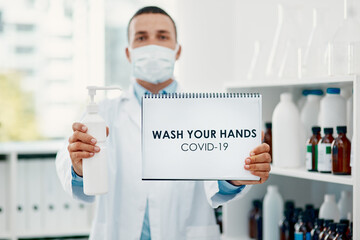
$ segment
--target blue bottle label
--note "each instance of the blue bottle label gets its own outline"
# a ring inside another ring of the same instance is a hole
[[[312,233],[308,232],[306,234],[306,240],[311,240],[311,234]]]
[[[303,233],[299,232],[301,233],[295,233],[295,235],[293,236],[295,236],[294,240],[303,240]]]

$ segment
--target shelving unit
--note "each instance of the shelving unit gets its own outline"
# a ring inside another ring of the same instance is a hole
[[[353,191],[353,226],[354,236],[360,236],[360,165],[359,161],[360,151],[360,136],[358,135],[360,128],[360,80],[359,76],[352,76],[339,76],[324,78],[309,78],[290,80],[270,80],[247,82],[229,82],[225,83],[225,90],[228,92],[260,92],[263,96],[263,121],[271,121],[273,111],[280,98],[282,92],[289,91],[293,93],[295,99],[300,96],[301,90],[310,88],[317,88],[338,87],[348,89],[353,88],[353,112],[354,118],[353,125],[353,140],[352,145],[354,152],[354,161],[352,171],[352,176],[343,176],[313,172],[309,172],[303,168],[299,169],[289,169],[272,167],[269,180],[266,184],[255,186],[249,192],[243,199],[229,204],[224,207],[224,227],[225,233],[222,240],[228,240],[247,239],[247,214],[251,207],[252,200],[256,198],[262,198],[266,191],[267,184],[279,184],[283,190],[282,194],[286,194],[293,199],[298,197],[309,198],[308,202],[315,199],[319,202],[322,201],[323,193],[330,190],[337,191],[344,189]],[[238,213],[245,208],[246,212]],[[289,137],[296,137],[289,134]]]
[[[19,238],[23,239],[30,238],[56,238],[61,237],[84,236],[88,236],[90,233],[90,228],[73,229],[51,230],[44,230],[19,232],[17,229],[16,209],[17,199],[17,191],[18,175],[17,171],[19,158],[24,155],[54,155],[63,146],[64,142],[63,140],[59,141],[40,141],[42,142],[4,143],[0,143],[0,156],[3,156],[8,166],[8,181],[7,192],[8,196],[7,200],[9,212],[7,216],[8,229],[6,233],[0,233],[0,240],[18,240]],[[90,219],[88,219],[90,223]]]

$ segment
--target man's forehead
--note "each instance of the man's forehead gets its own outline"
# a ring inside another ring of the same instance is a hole
[[[142,14],[135,17],[133,19],[130,24],[129,29],[130,34],[134,34],[139,31],[143,32],[150,31],[167,31],[171,33],[175,33],[175,28],[173,23],[171,19],[167,16],[163,14],[153,13],[148,13],[146,14]]]

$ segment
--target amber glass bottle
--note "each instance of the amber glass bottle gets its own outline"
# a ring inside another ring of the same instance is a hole
[[[349,240],[349,239],[346,233],[348,228],[348,225],[344,224],[341,224],[341,223],[337,225],[337,234],[335,238],[333,239],[338,240]]]
[[[318,145],[318,171],[324,173],[331,173],[332,167],[332,163],[331,146],[334,139],[332,135],[333,133],[333,128],[324,128],[324,132],[325,136],[322,139]]]
[[[319,235],[319,239],[321,240],[324,240],[326,236],[330,230],[330,224],[334,222],[334,221],[330,219],[326,219],[325,221],[324,219],[324,227],[322,231]]]
[[[321,128],[317,126],[313,126],[312,129],[313,134],[311,138],[309,139],[307,143],[306,160],[306,167],[308,171],[317,171],[318,161],[318,144],[321,140],[321,136],[320,134]]]
[[[258,220],[261,215],[262,204],[261,200],[254,200],[253,203],[253,207],[250,212],[249,217],[249,237],[253,239],[259,239],[259,234],[261,231],[259,228],[258,224]]]
[[[311,239],[314,240],[319,240],[320,238],[319,234],[323,231],[324,227],[324,219],[316,219],[316,222],[315,227],[311,232]]]
[[[269,152],[271,156],[271,159],[272,157],[272,123],[270,122],[266,122],[265,124],[266,130],[264,136],[264,140],[263,142],[268,144],[270,147],[270,152]],[[272,163],[272,159],[271,160]]]
[[[346,136],[346,130],[347,132],[346,126],[338,126],[337,128],[338,136],[334,141],[332,145],[332,170],[333,174],[340,175],[351,175],[350,159],[351,149],[351,144],[349,140]]]

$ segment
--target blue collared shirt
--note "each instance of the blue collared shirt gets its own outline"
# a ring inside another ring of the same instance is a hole
[[[245,187],[245,185],[239,186],[235,186],[226,181],[218,180],[219,193],[225,195],[230,195],[240,193]],[[148,201],[146,203],[146,208],[145,212],[140,240],[151,240],[151,238],[149,218]],[[75,173],[73,168],[71,168],[72,172],[72,185],[73,191],[83,191],[82,186],[83,188],[83,179]],[[144,94],[149,94],[150,92],[136,82],[133,85],[134,93],[140,105],[141,103],[141,99]],[[169,85],[158,92],[164,94],[169,93],[175,93],[177,89],[177,83],[175,80]],[[89,202],[92,197],[89,197]]]

